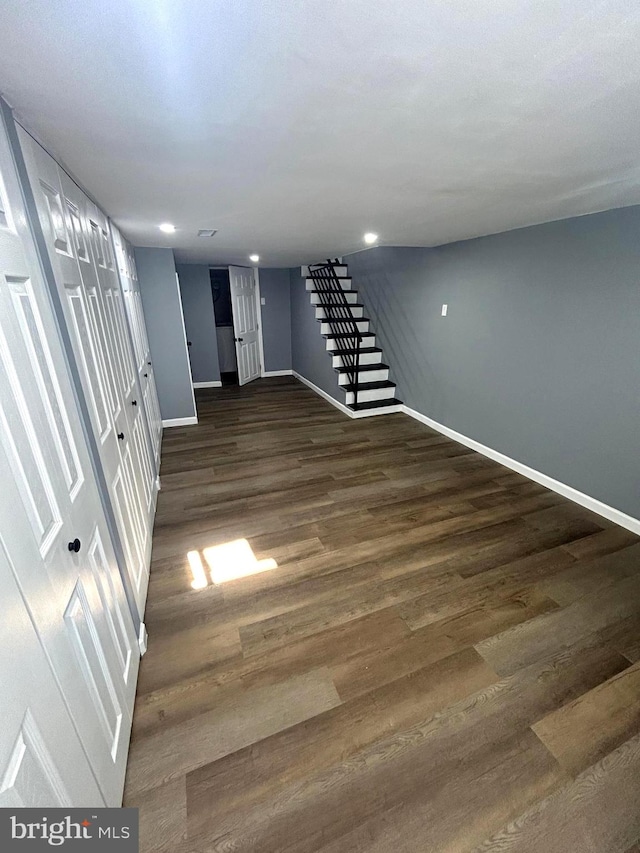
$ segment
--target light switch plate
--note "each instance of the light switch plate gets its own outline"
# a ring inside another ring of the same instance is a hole
[[[262,306],[266,304],[266,301],[264,297],[261,297],[260,301]]]
[[[445,317],[447,316],[448,308],[448,304],[443,304],[442,307],[441,312],[441,316]]]

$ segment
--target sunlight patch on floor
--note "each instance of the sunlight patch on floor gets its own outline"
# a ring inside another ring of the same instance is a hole
[[[240,539],[228,543],[204,549],[203,553],[210,569],[211,578],[214,584],[218,584],[252,575],[277,568],[277,562],[272,559],[257,560],[249,543],[246,539]]]
[[[216,585],[277,568],[277,562],[272,558],[257,560],[249,542],[245,539],[239,539],[221,545],[204,548],[203,553],[208,565],[212,583]],[[205,589],[209,583],[206,571],[199,550],[188,551],[187,556],[192,575],[191,587],[195,590]]]
[[[196,590],[204,588],[208,586],[208,581],[200,555],[198,551],[189,551],[187,556],[193,576],[193,580],[191,582],[191,587]]]

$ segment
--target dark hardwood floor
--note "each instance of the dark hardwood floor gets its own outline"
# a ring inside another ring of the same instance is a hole
[[[150,646],[141,666],[124,805],[140,807],[142,851],[258,851],[262,853],[533,851],[542,853],[631,853],[640,848],[640,541],[634,535],[400,414],[351,421],[294,379],[280,378],[198,393],[199,425],[165,432],[147,616]],[[187,552],[246,538],[257,560],[275,560],[277,568],[193,590]]]

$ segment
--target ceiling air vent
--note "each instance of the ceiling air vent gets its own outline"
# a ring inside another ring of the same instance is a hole
[[[199,230],[198,231],[198,236],[201,237],[212,237],[217,233],[217,229],[201,229]]]

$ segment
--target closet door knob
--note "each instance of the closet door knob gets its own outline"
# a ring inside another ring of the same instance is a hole
[[[145,373],[143,374],[145,378],[148,378],[148,373]]]
[[[133,405],[131,406],[137,406],[137,401],[135,400],[133,400],[131,404]]]
[[[125,437],[125,433],[121,432],[117,434],[117,438],[122,441]]]
[[[76,537],[73,541],[68,543],[68,548],[69,552],[78,553],[81,548],[81,541]]]

